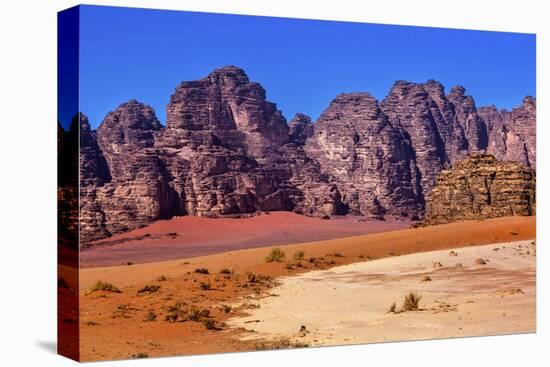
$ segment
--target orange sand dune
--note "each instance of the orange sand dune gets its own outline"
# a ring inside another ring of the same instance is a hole
[[[402,229],[407,228],[411,222],[407,221],[381,221],[373,220],[367,221],[358,217],[341,217],[329,220],[304,216],[289,212],[273,212],[248,218],[211,218],[188,216],[158,221],[146,227],[84,245],[80,260],[81,267],[122,265],[128,262],[139,263],[159,261],[212,254],[241,249],[324,240]]]
[[[462,222],[423,228],[401,230],[353,237],[280,246],[287,256],[282,262],[266,263],[265,256],[270,249],[260,248],[241,250],[193,258],[123,266],[84,269],[80,271],[80,312],[81,359],[88,360],[127,358],[137,353],[145,353],[149,356],[181,355],[249,350],[257,348],[256,340],[243,340],[244,330],[232,328],[222,323],[232,317],[248,314],[246,305],[226,313],[220,305],[238,303],[240,299],[255,302],[255,297],[265,297],[271,295],[271,283],[251,283],[247,274],[251,272],[274,277],[289,276],[313,270],[327,269],[336,266],[392,256],[477,245],[535,239],[536,217],[507,217],[482,221]],[[185,322],[171,323],[164,321],[164,308],[179,300],[185,302],[187,306],[210,309],[210,316],[222,325],[222,330],[208,330],[199,322]],[[97,292],[88,295],[84,294],[99,280],[109,282],[120,288],[121,293]],[[139,295],[137,291],[146,285],[160,285],[160,290],[151,294]],[[148,310],[158,313],[158,320],[151,322],[143,321]],[[293,260],[293,254],[298,250],[306,252],[302,261]],[[193,273],[196,268],[208,268],[209,274]],[[230,269],[233,273],[227,276],[218,273],[225,268]],[[212,285],[210,290],[202,290],[200,285],[206,282]],[[162,281],[158,280],[161,275],[166,278]]]

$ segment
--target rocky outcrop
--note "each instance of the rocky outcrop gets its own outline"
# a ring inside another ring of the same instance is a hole
[[[286,210],[313,216],[357,215],[375,218],[420,218],[425,214],[426,202],[438,175],[468,154],[489,151],[501,159],[518,161],[534,168],[535,158],[535,100],[527,97],[521,106],[509,112],[489,107],[478,108],[462,87],[454,87],[448,95],[440,83],[430,80],[425,83],[396,82],[387,97],[380,102],[367,93],[351,93],[338,95],[314,124],[307,115],[297,114],[288,124],[275,104],[266,100],[266,92],[259,84],[251,81],[242,69],[227,65],[199,80],[182,82],[174,91],[167,106],[167,124],[162,126],[149,106],[134,100],[124,103],[107,115],[95,132],[83,114],[74,124],[80,129],[80,233],[82,241],[89,241],[146,225],[156,220],[179,215],[210,216],[242,216],[264,211]],[[58,144],[63,147],[65,132],[58,133]]]
[[[496,217],[520,215],[534,215],[536,210],[536,178],[534,170],[517,162],[498,161],[493,155],[480,154],[470,156],[454,165],[451,169],[442,171],[438,177],[435,185],[427,201],[427,210],[424,224],[439,224],[462,220],[484,219]]]

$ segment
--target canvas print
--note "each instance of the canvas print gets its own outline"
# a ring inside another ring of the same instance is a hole
[[[58,201],[58,306],[59,354],[81,361],[90,361],[327,346],[536,332],[536,148],[535,35],[527,34],[96,6],[80,6],[59,12]]]

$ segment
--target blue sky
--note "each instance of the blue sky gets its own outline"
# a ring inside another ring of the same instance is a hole
[[[407,80],[418,82],[435,79],[443,83],[447,91],[457,83],[465,86],[468,94],[473,95],[478,105],[493,104],[501,108],[511,108],[519,104],[525,95],[535,95],[535,35],[443,29],[292,19],[108,7],[82,6],[80,16],[80,109],[89,116],[93,127],[97,127],[107,113],[132,97],[152,106],[163,124],[165,120],[165,107],[176,86],[182,81],[202,78],[217,67],[231,64],[244,68],[251,80],[261,83],[266,90],[268,99],[275,103],[289,121],[296,112],[303,112],[316,119],[335,96],[343,92],[368,91],[380,100],[384,97],[395,80]]]

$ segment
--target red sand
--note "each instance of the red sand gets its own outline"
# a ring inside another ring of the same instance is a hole
[[[274,212],[248,218],[210,218],[186,216],[156,222],[146,227],[91,243],[81,252],[80,263],[81,267],[111,266],[124,264],[128,262],[137,263],[152,262],[198,256],[250,248],[325,240],[404,229],[411,224],[407,221],[366,221],[357,217],[346,217],[326,220],[304,216],[289,212]]]

